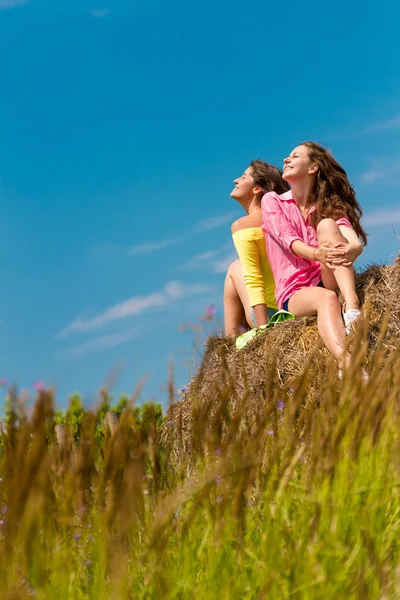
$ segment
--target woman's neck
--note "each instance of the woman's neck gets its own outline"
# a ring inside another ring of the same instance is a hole
[[[312,181],[308,181],[302,182],[294,182],[291,188],[292,195],[299,207],[306,208],[310,206],[310,201],[312,186]]]
[[[261,210],[261,205],[260,207],[259,199],[256,197],[251,200],[249,204],[243,205],[242,205],[246,213],[249,215]]]

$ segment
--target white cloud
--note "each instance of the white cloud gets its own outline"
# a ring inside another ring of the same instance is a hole
[[[385,131],[396,130],[400,129],[400,114],[390,119],[385,120],[372,123],[366,127],[362,130],[361,130],[360,134],[367,134],[377,132]]]
[[[98,315],[90,319],[77,318],[63,330],[58,335],[59,338],[68,336],[73,333],[83,333],[92,331],[114,321],[122,319],[131,316],[137,316],[148,310],[165,306],[179,299],[186,297],[209,293],[213,291],[213,287],[205,284],[185,284],[175,281],[166,284],[162,291],[155,292],[146,296],[135,296],[123,302],[117,304],[107,309]]]
[[[138,255],[145,254],[157,251],[176,245],[180,244],[186,241],[187,237],[183,236],[182,237],[168,238],[158,241],[139,244],[127,250],[127,253],[131,255]],[[201,221],[195,226],[193,227],[192,232],[194,234],[210,231],[231,222],[237,215],[236,213],[230,212],[218,216],[207,218]]]
[[[210,264],[212,272],[216,274],[225,273],[230,265],[233,261],[237,260],[238,257],[235,251],[231,253],[218,259],[211,261],[211,264]]]
[[[135,255],[137,256],[157,252],[164,249],[181,244],[187,240],[189,235],[195,235],[201,233],[207,232],[231,222],[237,217],[237,213],[229,212],[221,215],[204,219],[192,228],[188,228],[189,234],[184,236],[167,238],[156,241],[144,242],[128,248],[118,244],[106,243],[101,243],[92,248],[93,255],[101,257],[103,254],[115,251],[122,252],[129,255]]]
[[[97,18],[104,18],[110,14],[111,13],[111,9],[93,9],[88,12],[94,17]]]
[[[366,183],[373,183],[377,181],[381,181],[386,180],[392,183],[397,183],[398,177],[400,170],[400,159],[391,157],[380,159],[371,160],[369,170],[361,174],[360,179]]]
[[[17,6],[23,5],[28,3],[30,1],[28,0],[0,0],[0,10],[5,10],[13,8]]]
[[[139,328],[134,328],[126,331],[100,336],[69,349],[64,352],[65,356],[72,358],[76,358],[99,351],[112,348],[131,341],[140,336]]]
[[[375,169],[370,169],[372,170],[366,172],[361,175],[361,179],[365,182],[367,183],[371,183],[376,181],[381,180],[386,178],[386,174],[383,170]]]
[[[210,263],[211,259],[213,259],[219,254],[216,250],[214,251],[210,251],[198,254],[194,256],[187,261],[179,267],[179,270],[190,270],[195,269],[202,268],[206,266]]]
[[[209,231],[216,228],[226,224],[232,221],[238,214],[230,212],[219,216],[204,219],[195,227],[194,231],[198,232],[202,232]]]
[[[133,247],[127,250],[127,253],[131,255],[138,255],[145,254],[153,252],[182,243],[186,238],[168,238],[157,242],[143,243]]]
[[[232,262],[238,258],[236,251],[232,249],[232,243],[228,243],[216,250],[208,251],[198,254],[194,256],[177,268],[180,270],[192,270],[201,269],[206,270],[211,273],[217,274],[224,273]]]
[[[370,227],[400,224],[400,209],[382,209],[369,213],[365,214],[363,220],[364,224]]]

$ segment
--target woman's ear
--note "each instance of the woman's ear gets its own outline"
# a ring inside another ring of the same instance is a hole
[[[253,189],[253,194],[257,196],[263,192],[263,191],[260,185],[256,185]]]
[[[316,163],[312,163],[309,168],[309,173],[310,175],[315,174],[318,170],[319,167],[318,166]]]

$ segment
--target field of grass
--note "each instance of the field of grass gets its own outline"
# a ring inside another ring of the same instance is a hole
[[[193,421],[188,452],[177,422],[161,415],[156,406],[134,411],[129,403],[120,406],[118,422],[104,423],[105,407],[100,407],[98,413],[70,410],[61,424],[50,393],[40,391],[33,415],[28,421],[14,399],[6,431],[0,437],[0,597],[5,600],[30,598],[45,599],[205,598],[400,599],[400,348],[384,353],[377,348],[369,383],[364,385],[357,362],[340,383],[330,362],[316,365],[311,356],[295,387],[286,388],[276,378],[270,366],[271,386],[254,413],[246,411],[248,392],[230,402],[231,389],[225,387],[212,414],[200,418],[199,398],[193,398]],[[315,369],[324,370],[323,387],[310,398],[308,391]],[[173,452],[168,437],[175,439]]]

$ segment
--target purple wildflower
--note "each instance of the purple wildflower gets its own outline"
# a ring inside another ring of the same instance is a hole
[[[0,378],[0,386],[4,386],[7,385],[7,378],[2,377],[4,378]]]
[[[296,390],[296,388],[292,386],[289,388],[290,392],[294,393]]]
[[[183,386],[178,390],[180,394],[184,394],[188,389],[188,386]]]
[[[267,435],[274,435],[274,431],[272,430],[267,430]]]
[[[38,391],[44,391],[46,388],[44,382],[41,380],[37,380],[33,385],[34,389],[35,389]]]
[[[216,309],[215,305],[212,304],[207,307],[207,308],[204,316],[205,320],[212,320],[213,318],[216,314]]]
[[[79,533],[75,533],[74,535],[74,539],[76,542],[80,539],[81,535]]]
[[[92,561],[88,559],[84,561],[84,565],[87,566],[91,565],[92,563]]]
[[[223,496],[219,496],[216,498],[216,502],[218,503],[221,503],[223,500]]]
[[[174,425],[174,421],[172,420],[171,420],[167,422],[168,426],[173,426]]]
[[[221,454],[221,448],[218,448],[215,450],[215,454],[218,456],[222,455]]]
[[[215,480],[216,485],[219,485],[221,482],[221,477],[219,476],[217,476]]]
[[[282,400],[280,399],[278,399],[277,402],[277,408],[280,412],[281,411],[284,409],[284,404]]]
[[[247,502],[248,506],[253,506],[254,504],[254,500],[251,500]]]

